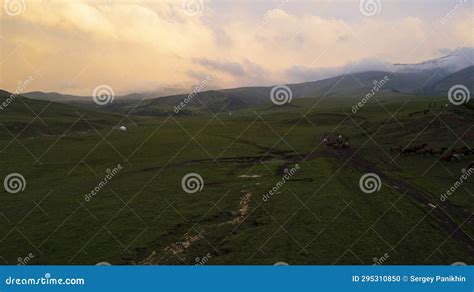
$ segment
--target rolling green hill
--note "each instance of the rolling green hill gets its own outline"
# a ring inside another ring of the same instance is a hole
[[[452,86],[459,85],[463,85],[467,87],[471,94],[474,94],[474,65],[466,68],[452,74],[444,78],[436,83],[429,89],[432,94],[443,95],[447,95],[449,90]]]
[[[387,82],[380,88],[379,94],[390,97],[414,95],[421,91],[424,85],[429,79],[429,75],[409,73],[395,73],[376,71],[337,76],[319,81],[287,85],[291,90],[293,98],[326,97],[349,98],[362,98],[372,90],[375,82],[388,78]],[[232,111],[258,107],[266,104],[271,105],[270,94],[273,87],[247,87],[219,90],[213,90],[201,92],[192,97],[184,110],[179,113],[183,114],[194,114],[198,112],[205,112]],[[133,109],[134,114],[141,115],[166,115],[172,112],[173,108],[190,96],[189,94],[168,96],[147,100],[142,102],[132,101],[108,106],[107,109],[112,111]]]
[[[117,96],[112,104],[104,106],[99,106],[93,103],[92,98],[51,93],[36,92],[26,93],[27,97],[36,99],[49,100],[72,104],[93,110],[99,110],[113,112],[128,112],[132,111],[134,115],[149,116],[165,116],[173,112],[178,105],[185,100],[190,99],[184,108],[179,110],[179,115],[191,115],[209,112],[232,111],[259,107],[266,104],[271,105],[270,95],[273,86],[256,86],[254,87],[244,87],[229,89],[203,91],[194,93],[190,92],[182,94],[151,98],[146,94],[135,93],[124,96]],[[384,84],[378,88],[378,95],[389,98],[415,95],[420,96],[425,95],[445,96],[450,84],[469,84],[472,89],[473,79],[473,65],[448,76],[432,85],[435,79],[431,71],[396,73],[380,71],[372,71],[347,74],[317,81],[294,84],[288,84],[293,98],[323,97],[360,99],[372,91],[375,85],[384,80]]]
[[[89,131],[95,128],[111,127],[121,120],[120,115],[112,113],[100,112],[71,105],[48,101],[36,100],[17,95],[17,96],[5,91],[0,91],[0,124],[0,136],[4,139],[12,139],[8,132],[14,135],[27,136],[50,135],[63,134],[66,130],[71,132],[78,131]]]

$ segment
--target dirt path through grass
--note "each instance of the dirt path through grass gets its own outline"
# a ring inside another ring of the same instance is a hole
[[[225,225],[236,225],[242,223],[248,215],[250,208],[250,202],[252,194],[249,190],[242,190],[241,192],[243,194],[241,197],[238,211],[236,212],[237,216],[230,220],[223,222],[216,223],[208,225],[197,226],[192,228],[200,230],[198,234],[191,235],[188,233],[184,235],[182,240],[172,243],[164,248],[162,250],[166,253],[171,253],[176,256],[183,260],[185,259],[184,253],[196,242],[205,238],[203,234],[208,233],[212,233],[215,229]],[[150,255],[137,264],[144,265],[149,265],[158,264],[159,259],[157,258],[158,254],[155,250]]]
[[[443,228],[449,234],[462,246],[467,247],[471,254],[474,254],[474,243],[470,236],[464,232],[458,222],[454,221],[453,217],[457,218],[467,226],[474,227],[474,218],[471,212],[448,202],[439,200],[439,196],[428,191],[415,186],[408,182],[389,175],[372,163],[366,160],[352,149],[344,149],[342,150],[325,150],[314,154],[314,157],[329,157],[338,159],[352,168],[364,173],[376,173],[383,180],[384,184],[397,189],[397,191],[408,196],[416,202],[424,206],[429,214],[439,226]]]

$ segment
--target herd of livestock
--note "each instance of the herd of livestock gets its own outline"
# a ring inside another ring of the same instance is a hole
[[[350,147],[349,138],[344,136],[340,134],[332,135],[328,133],[327,133],[322,137],[322,141],[328,148],[339,149],[345,149]]]
[[[470,155],[474,154],[474,150],[469,148],[466,146],[460,148],[448,149],[447,147],[437,148],[430,147],[427,143],[417,145],[404,147],[400,145],[395,145],[391,147],[391,152],[395,152],[405,156],[414,155],[421,155],[425,156],[428,155],[435,156],[439,156],[441,160],[446,161],[459,160],[463,160],[470,156]]]
[[[474,154],[474,149],[471,149],[466,146],[458,148],[448,149],[447,147],[443,147],[439,148],[431,147],[428,144],[424,143],[419,145],[407,146],[395,145],[391,147],[390,151],[393,153],[398,153],[404,156],[413,156],[417,155],[428,156],[437,156],[441,160],[446,162],[454,160],[463,160]],[[333,135],[328,133],[325,133],[322,138],[322,143],[328,147],[332,149],[345,149],[350,147],[349,138],[340,134]],[[474,163],[471,163],[469,168],[474,167]]]

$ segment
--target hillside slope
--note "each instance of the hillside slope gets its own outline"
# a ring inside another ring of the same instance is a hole
[[[63,134],[66,130],[73,131],[85,131],[106,126],[112,126],[120,120],[120,116],[116,114],[100,112],[86,109],[70,105],[53,102],[29,99],[20,95],[16,96],[6,91],[0,90],[0,127],[1,137],[8,140],[12,137],[7,133],[9,132],[13,135],[29,136]],[[82,114],[83,118],[80,118]]]
[[[371,92],[376,85],[379,96],[392,97],[412,95],[445,95],[451,86],[455,84],[468,84],[472,90],[474,65],[442,78],[430,71],[412,72],[397,72],[371,71],[342,75],[322,80],[288,85],[293,98],[324,98],[328,97],[347,98],[361,98]],[[152,98],[144,100],[137,98],[124,99],[117,97],[112,104],[105,106],[97,106],[90,98],[89,102],[79,101],[81,97],[63,96],[59,94],[39,93],[28,93],[28,97],[39,98],[45,100],[50,99],[65,102],[92,110],[103,110],[111,112],[127,112],[131,111],[136,115],[164,116],[174,112],[185,115],[210,112],[231,111],[257,107],[266,104],[271,105],[270,94],[273,86],[258,86],[254,87],[246,87],[218,90],[211,90],[194,93],[190,92],[182,94]],[[188,99],[184,107],[177,110],[175,108]]]
[[[196,94],[185,94],[161,97],[142,102],[134,101],[111,105],[106,109],[111,111],[126,110],[131,110],[138,115],[166,115],[174,110],[174,108],[186,99],[190,99],[184,109],[178,112],[182,114],[191,114],[202,111],[232,111],[260,106],[266,104],[271,104],[270,98],[272,87],[244,87],[231,89],[203,91]],[[421,92],[424,85],[429,80],[430,76],[425,74],[403,73],[394,74],[389,72],[373,71],[344,75],[318,81],[295,84],[289,84],[293,98],[320,98],[324,97],[361,98],[372,91],[374,86],[385,79],[385,83],[379,88],[380,94],[393,96],[410,95]]]
[[[429,90],[430,93],[438,95],[446,95],[451,87],[455,85],[463,85],[468,88],[470,92],[474,92],[474,65],[466,68],[452,74],[442,79],[434,84]]]

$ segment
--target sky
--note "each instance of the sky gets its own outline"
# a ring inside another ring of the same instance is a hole
[[[119,95],[135,92],[162,92],[187,91],[204,80],[210,80],[208,87],[217,89],[245,86],[283,84],[316,80],[343,72],[353,72],[373,69],[382,70],[392,63],[416,63],[446,55],[462,48],[474,48],[474,0],[413,0],[409,1],[371,0],[314,1],[286,0],[264,1],[252,0],[157,0],[153,1],[111,0],[84,1],[80,0],[3,0],[0,12],[0,44],[1,54],[0,88],[13,92],[20,86],[22,91],[50,91],[78,95],[90,95],[97,86],[108,85]],[[33,80],[25,87],[24,80]]]

